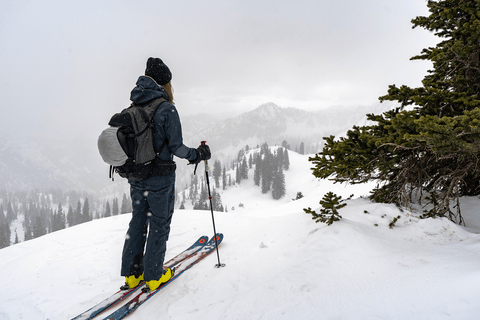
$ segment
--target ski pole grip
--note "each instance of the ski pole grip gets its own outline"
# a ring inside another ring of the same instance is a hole
[[[201,144],[202,146],[206,144],[207,141],[201,141]]]

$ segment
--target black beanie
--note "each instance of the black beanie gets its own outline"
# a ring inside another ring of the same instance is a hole
[[[154,58],[150,57],[147,61],[146,69],[145,71],[145,75],[150,77],[154,79],[159,85],[164,85],[171,81],[172,77],[172,75],[168,67],[164,64],[162,60],[158,58]]]

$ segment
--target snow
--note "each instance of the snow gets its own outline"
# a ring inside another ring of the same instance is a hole
[[[222,193],[222,201],[228,205],[227,213],[215,212],[216,229],[226,235],[219,252],[224,268],[214,268],[218,258],[213,254],[181,275],[177,280],[143,305],[128,319],[397,319],[480,319],[480,222],[478,211],[480,200],[476,197],[464,198],[462,211],[467,221],[467,227],[456,225],[446,219],[417,219],[417,213],[399,209],[393,205],[372,203],[363,197],[371,186],[332,185],[329,181],[320,181],[312,177],[308,157],[290,152],[290,170],[286,171],[287,193],[286,198],[276,201],[253,185],[253,171],[245,182]],[[0,267],[3,277],[0,293],[0,320],[27,319],[70,319],[110,296],[124,283],[119,275],[121,252],[130,215],[126,214],[94,221],[56,232],[0,250]],[[182,251],[202,235],[212,235],[211,211],[176,210],[167,251],[167,260]],[[340,212],[343,219],[330,226],[315,223],[302,209],[307,207],[318,208],[320,199],[329,190],[345,197],[356,194]],[[388,224],[397,216],[401,217],[391,230]],[[305,197],[296,201],[292,200],[300,190]]]

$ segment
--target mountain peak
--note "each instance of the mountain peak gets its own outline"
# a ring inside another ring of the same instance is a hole
[[[266,103],[265,103],[259,106],[257,109],[282,109],[279,106],[272,102],[268,102]]]
[[[281,113],[282,115],[282,109],[278,106],[272,102],[268,102],[261,105],[256,109],[252,112],[259,114],[262,119],[271,119],[278,118]]]

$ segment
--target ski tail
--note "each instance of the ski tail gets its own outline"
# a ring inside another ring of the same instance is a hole
[[[175,266],[174,276],[167,282],[163,284],[155,290],[144,292],[139,290],[132,299],[104,319],[105,320],[120,320],[131,314],[145,302],[168,285],[178,277],[185,271],[189,269],[207,256],[215,250],[217,245],[220,245],[223,240],[223,234],[218,233],[213,237],[199,250]]]
[[[138,286],[132,289],[122,290],[118,291],[108,298],[99,303],[93,307],[73,318],[72,320],[88,320],[92,319],[98,315],[102,313],[108,309],[116,305],[131,295],[143,286],[144,282],[143,280]],[[200,250],[208,243],[208,236],[202,236],[189,247],[168,261],[164,265],[167,267],[174,268],[178,264],[187,259],[196,252]]]

